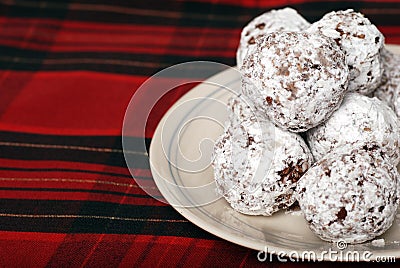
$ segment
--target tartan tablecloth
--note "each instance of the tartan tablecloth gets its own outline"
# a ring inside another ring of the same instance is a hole
[[[400,44],[400,1],[353,1],[347,2],[306,0],[240,1],[220,0],[162,1],[52,0],[44,1],[22,0],[0,0],[0,266],[9,267],[86,267],[187,266],[210,266],[217,267],[258,265],[257,252],[225,241],[202,230],[184,218],[171,207],[150,197],[136,185],[126,166],[121,145],[121,132],[124,113],[135,90],[152,74],[174,64],[189,61],[206,60],[235,66],[235,54],[241,28],[253,17],[269,9],[291,5],[310,21],[314,21],[330,10],[351,7],[366,14],[386,36],[387,43]],[[193,86],[186,86],[175,91],[152,112],[145,138],[140,133],[131,139],[149,143],[157,123],[169,107]],[[137,155],[137,168],[133,173],[139,178],[151,178],[147,156],[142,152]],[[278,266],[286,264],[273,263]]]

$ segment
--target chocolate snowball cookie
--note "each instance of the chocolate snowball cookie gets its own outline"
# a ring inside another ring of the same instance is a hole
[[[297,12],[297,11],[291,8],[284,8],[282,9],[269,11],[253,19],[249,24],[245,26],[241,33],[241,37],[239,46],[237,52],[236,59],[237,57],[237,64],[240,69],[241,64],[242,66],[243,59],[250,47],[255,46],[255,39],[267,33],[273,32],[290,31],[300,31],[308,28],[310,24],[300,15]]]
[[[346,145],[334,151],[315,163],[299,181],[295,194],[297,199],[311,230],[323,240],[332,241],[344,240],[348,243],[362,243],[384,233],[392,224],[398,208],[399,192],[399,175],[396,168],[388,161],[383,152],[376,144],[354,146]]]
[[[222,195],[235,210],[242,213],[252,215],[270,215],[277,211],[288,207],[294,203],[293,192],[299,179],[311,165],[313,160],[311,153],[305,143],[299,135],[282,130],[276,127],[269,121],[257,117],[241,97],[232,99],[229,103],[231,114],[227,129],[217,140],[214,149],[212,164],[214,168],[214,174],[218,192]]]
[[[366,95],[370,93],[380,85],[382,76],[383,69],[381,65],[380,52],[384,44],[384,37],[380,31],[366,18],[361,14],[350,9],[345,11],[331,12],[327,14],[320,20],[311,25],[306,32],[321,34],[334,39],[346,54],[347,62],[350,72],[349,90],[358,92]]]
[[[242,78],[242,92],[253,102],[256,109],[261,111],[276,125],[293,132],[302,132],[314,127],[327,119],[339,106],[347,89],[348,79],[348,68],[345,62],[345,55],[333,40],[320,35],[296,32],[284,32],[280,33],[271,33],[257,39],[257,47],[254,53],[246,54],[241,70]]]
[[[374,142],[383,148],[389,157],[392,164],[397,165],[400,159],[399,155],[400,133],[400,129],[397,117],[391,109],[383,102],[376,98],[370,98],[357,93],[348,93],[345,97],[341,107],[324,123],[308,131],[306,136],[311,150],[315,159],[319,160],[332,150],[341,146],[358,142]]]
[[[382,80],[382,84],[374,92],[374,96],[385,102],[387,105],[393,109],[398,117],[400,116],[400,56],[390,52],[386,49],[383,49],[381,55],[384,67],[384,71]]]

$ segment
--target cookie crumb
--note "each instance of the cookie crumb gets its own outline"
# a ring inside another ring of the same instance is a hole
[[[384,247],[385,245],[385,241],[382,237],[382,239],[376,239],[371,242],[372,245],[376,247]]]

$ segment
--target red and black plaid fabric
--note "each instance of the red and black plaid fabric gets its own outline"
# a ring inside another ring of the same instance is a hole
[[[330,10],[351,7],[366,14],[386,36],[387,42],[400,44],[400,1],[352,1],[348,2],[305,0],[244,1],[218,0],[165,1],[49,0],[0,0],[0,266],[9,267],[87,267],[188,266],[210,266],[217,267],[258,265],[257,252],[222,240],[200,229],[177,213],[173,208],[151,198],[136,185],[125,164],[121,143],[122,122],[126,107],[135,91],[149,76],[162,69],[177,63],[196,60],[208,60],[234,65],[240,30],[251,18],[269,9],[291,5],[310,21],[314,21]],[[159,105],[153,114],[146,137],[138,132],[133,141],[150,143],[153,131],[161,117],[172,104],[191,87],[187,86],[177,90]],[[137,155],[135,175],[139,178],[151,178],[147,157],[142,152]]]

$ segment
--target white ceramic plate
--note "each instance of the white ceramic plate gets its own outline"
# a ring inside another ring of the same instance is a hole
[[[223,126],[217,122],[223,122],[227,118],[226,103],[232,93],[227,88],[237,91],[240,87],[239,74],[233,69],[227,69],[194,88],[173,105],[160,122],[153,137],[150,149],[150,161],[151,169],[156,185],[166,200],[183,216],[201,228],[228,241],[253,249],[294,256],[305,251],[313,251],[319,259],[332,260],[328,255],[321,255],[323,251],[338,250],[337,258],[344,261],[352,259],[344,254],[349,251],[357,251],[361,253],[368,251],[372,253],[370,260],[380,256],[387,257],[400,257],[400,214],[393,225],[382,237],[385,241],[384,245],[375,244],[371,242],[357,245],[348,245],[346,249],[340,252],[336,245],[321,240],[310,231],[302,215],[295,215],[283,212],[277,213],[270,217],[256,216],[248,216],[235,212],[223,198],[219,198],[216,194],[212,168],[210,163],[213,141],[223,132]],[[390,50],[400,54],[400,46],[389,46]]]

